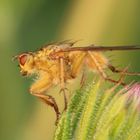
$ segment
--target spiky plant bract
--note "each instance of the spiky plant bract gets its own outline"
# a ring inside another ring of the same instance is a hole
[[[103,86],[103,82],[99,80],[98,82],[92,83],[85,88],[83,89],[77,90],[73,95],[69,104],[66,112],[62,115],[57,127],[56,132],[55,130],[54,140],[139,140],[140,138],[140,114],[138,108],[138,103],[137,103],[132,100],[129,103],[129,91],[128,93],[129,88],[123,88],[123,86],[121,90],[119,85],[116,85],[108,89]]]

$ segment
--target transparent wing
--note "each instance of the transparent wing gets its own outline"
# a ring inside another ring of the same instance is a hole
[[[78,47],[66,48],[60,51],[62,52],[77,51],[120,51],[135,50],[140,50],[140,46],[134,46],[136,45],[132,46],[99,46],[89,45],[91,46],[82,47]]]
[[[65,40],[64,41],[58,42],[54,42],[47,44],[46,44],[41,47],[42,48],[40,49],[45,48],[49,49],[56,48],[56,46],[63,49],[64,48],[70,48],[78,41]]]

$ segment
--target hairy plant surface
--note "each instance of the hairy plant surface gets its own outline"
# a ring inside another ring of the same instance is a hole
[[[92,83],[85,88],[76,91],[71,99],[66,112],[64,112],[59,122],[55,133],[54,140],[139,140],[140,138],[140,125],[139,100],[135,100],[139,98],[138,93],[136,97],[136,93],[140,92],[140,86],[135,87],[135,91],[133,87],[136,85],[127,86],[129,87],[120,89],[120,86],[118,85],[108,89],[103,86],[104,82],[99,81],[98,82]]]

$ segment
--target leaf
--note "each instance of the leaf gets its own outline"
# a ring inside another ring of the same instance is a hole
[[[114,87],[107,89],[103,86],[103,82],[102,81],[98,81],[94,84],[92,83],[89,85],[84,89],[77,90],[73,95],[69,104],[67,110],[62,116],[56,130],[54,139],[57,140],[125,140],[134,140],[132,139],[138,140],[140,137],[140,128],[138,124],[140,124],[140,120],[139,111],[136,110],[136,104],[134,103],[128,105],[127,102],[127,94],[126,89],[122,88],[121,90],[119,85],[115,85]]]

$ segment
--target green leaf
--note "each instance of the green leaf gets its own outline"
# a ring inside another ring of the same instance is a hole
[[[133,103],[128,105],[127,94],[126,89],[121,87],[118,85],[108,89],[103,86],[105,84],[101,81],[97,81],[97,82],[89,84],[85,89],[81,89],[76,91],[71,99],[71,100],[68,105],[68,109],[66,111],[62,116],[57,127],[54,138],[56,140],[125,140],[131,140],[136,139],[134,140],[139,140],[140,136],[140,126],[139,128],[140,121],[140,117],[139,112],[136,108],[136,103]]]

